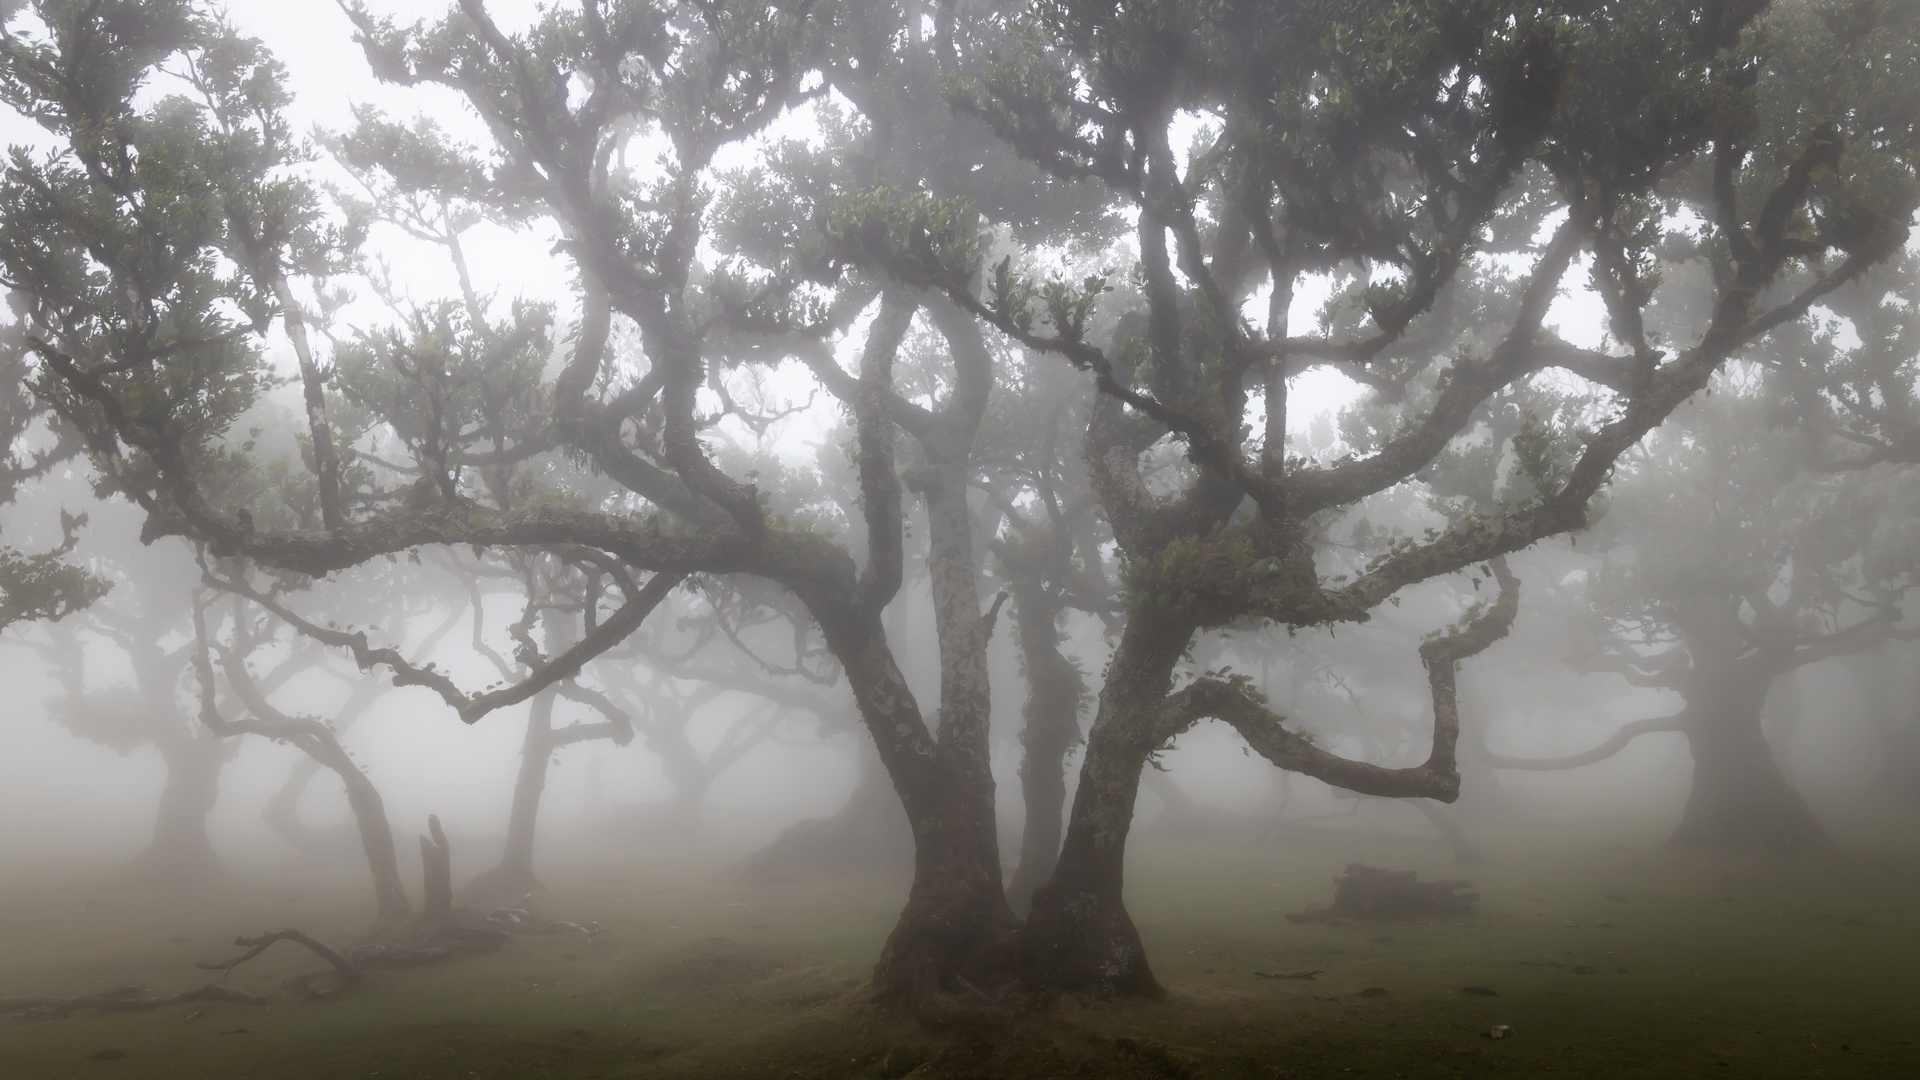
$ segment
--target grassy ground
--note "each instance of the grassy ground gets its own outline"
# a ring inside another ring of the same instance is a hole
[[[518,937],[500,954],[423,969],[375,972],[349,999],[318,1003],[291,1000],[280,984],[315,961],[289,944],[232,974],[231,983],[272,996],[272,1006],[217,1004],[53,1021],[0,1020],[0,1077],[360,1078],[1076,1076],[1189,1077],[1905,1077],[1920,1072],[1920,875],[1852,862],[1778,863],[1691,860],[1619,849],[1513,849],[1471,869],[1448,867],[1431,845],[1378,840],[1309,850],[1166,848],[1140,850],[1131,867],[1130,902],[1170,998],[1157,1004],[1068,1000],[997,1031],[930,1030],[861,1008],[859,987],[904,891],[904,881],[832,881],[754,890],[698,872],[654,876],[587,869],[557,881],[540,904],[551,917],[600,921],[609,931],[590,947],[576,937]],[[0,995],[73,995],[135,981],[169,994],[204,981],[191,962],[229,957],[231,936],[287,924],[350,943],[365,898],[295,879],[223,888],[215,900],[186,900],[11,881],[0,894]],[[1294,925],[1282,914],[1329,898],[1331,877],[1349,858],[1472,879],[1484,898],[1475,917],[1437,925]],[[1253,972],[1325,969],[1313,981],[1262,980]],[[1481,1037],[1494,1024],[1511,1025],[1511,1039]]]

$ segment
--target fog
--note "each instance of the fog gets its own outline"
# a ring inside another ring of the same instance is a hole
[[[236,2],[0,2],[0,431],[0,1074],[74,1076],[110,1061],[137,1075],[1267,1076],[1609,1068],[1617,1074],[1901,1075],[1920,864],[1920,629],[1907,610],[1920,570],[1920,24],[1900,5],[1045,3]]]

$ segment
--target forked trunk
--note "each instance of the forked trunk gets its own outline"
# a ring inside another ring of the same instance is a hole
[[[1832,846],[1830,838],[1803,799],[1781,773],[1762,729],[1762,709],[1774,672],[1749,664],[1729,664],[1699,671],[1687,697],[1691,718],[1685,730],[1695,763],[1691,790],[1681,822],[1669,841],[1679,847],[1822,849]]]
[[[1053,875],[1037,892],[1023,936],[1027,979],[1040,988],[1158,998],[1163,992],[1149,967],[1142,941],[1123,903],[1124,855],[1144,765],[1163,740],[1157,726],[1173,669],[1191,634],[1165,620],[1131,619],[1112,660],[1088,743],[1063,847]]]
[[[936,994],[962,994],[991,1001],[1013,984],[1017,920],[1007,902],[1000,862],[988,726],[991,696],[986,651],[994,615],[981,613],[963,454],[955,454],[921,481],[928,515],[930,580],[941,659],[940,706],[937,740],[891,738],[883,725],[912,719],[906,730],[924,729],[908,688],[889,656],[874,655],[863,712],[907,815],[915,843],[915,875],[907,903],[875,966],[874,988],[881,1001],[928,1006]],[[893,707],[873,709],[883,695]]]

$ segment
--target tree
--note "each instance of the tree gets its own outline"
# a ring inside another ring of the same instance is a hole
[[[1591,750],[1555,758],[1494,757],[1498,767],[1526,769],[1566,769],[1605,760],[1644,734],[1680,731],[1687,739],[1694,763],[1690,797],[1671,841],[1678,846],[1822,848],[1831,844],[1827,832],[1783,775],[1762,726],[1762,709],[1779,681],[1803,666],[1878,648],[1903,635],[1901,601],[1913,585],[1920,547],[1901,525],[1916,498],[1911,471],[1888,465],[1840,471],[1820,469],[1836,455],[1835,439],[1810,438],[1808,428],[1775,426],[1791,403],[1775,380],[1750,373],[1745,384],[1729,377],[1713,396],[1689,407],[1684,418],[1647,441],[1617,490],[1601,532],[1608,558],[1589,578],[1590,651],[1574,663],[1680,696],[1684,707],[1672,715],[1629,723]]]
[[[220,774],[237,750],[236,744],[203,727],[180,697],[193,645],[190,621],[190,582],[176,572],[185,557],[183,546],[174,541],[153,552],[119,551],[93,561],[93,568],[134,583],[132,596],[120,595],[115,603],[95,602],[77,619],[54,627],[32,644],[58,677],[64,696],[49,703],[52,715],[77,735],[124,753],[151,744],[166,767],[166,778],[156,811],[152,841],[126,870],[132,878],[164,884],[199,884],[222,877],[226,872],[207,834],[207,819],[218,799]],[[125,656],[133,677],[132,685],[88,686],[86,658],[88,639],[109,644]]]
[[[440,22],[405,28],[350,8],[369,62],[383,80],[452,89],[485,124],[490,143],[471,149],[368,117],[370,158],[404,193],[448,193],[509,221],[548,222],[581,302],[563,347],[525,320],[523,373],[551,353],[558,373],[529,396],[539,426],[488,428],[454,369],[500,338],[453,304],[336,352],[376,357],[413,389],[357,399],[366,426],[345,429],[301,301],[341,268],[355,222],[322,216],[280,115],[285,77],[261,50],[183,3],[41,2],[45,36],[6,35],[0,89],[68,148],[52,162],[16,154],[0,190],[0,273],[21,299],[42,396],[81,433],[107,488],[142,505],[149,535],[188,534],[219,555],[317,576],[425,545],[568,550],[625,567],[636,586],[596,628],[510,686],[477,694],[344,631],[329,640],[438,693],[468,721],[565,681],[637,628],[683,575],[740,575],[778,584],[805,608],[846,679],[915,835],[915,884],[874,972],[882,1000],[927,1002],[966,983],[1153,993],[1158,989],[1121,897],[1124,845],[1142,765],[1166,740],[1205,718],[1224,719],[1274,764],[1372,795],[1454,797],[1455,666],[1506,632],[1519,587],[1496,558],[1581,525],[1615,461],[1738,353],[1901,246],[1915,201],[1911,146],[1911,27],[1892,17],[1828,28],[1802,5],[1592,5],[1045,4],[1009,13],[941,6],[928,26],[918,5],[582,4],[548,9],[511,33],[472,0]],[[971,501],[1004,349],[1062,357],[1098,389],[1080,430],[1088,486],[1123,558],[1125,624],[1102,687],[1059,860],[1023,925],[1007,903],[995,831],[986,646],[1000,609],[983,598],[981,561],[1001,514]],[[1338,757],[1288,729],[1243,678],[1179,670],[1198,634],[1245,622],[1304,627],[1359,621],[1406,586],[1485,565],[1501,595],[1420,647],[1435,710],[1429,759],[1401,769]],[[1510,440],[1530,480],[1503,505],[1395,545],[1355,577],[1322,577],[1308,525],[1410,480],[1474,425],[1490,396],[1557,366],[1595,382],[1604,422]],[[738,472],[708,442],[743,415],[730,378],[793,357],[852,415],[859,519],[840,519],[785,475]],[[229,430],[268,378],[256,335],[278,324],[297,354],[316,504],[311,521],[273,527],[213,496]],[[1366,456],[1323,464],[1285,455],[1287,379],[1327,364],[1378,390],[1392,419]],[[931,713],[912,693],[882,615],[900,593],[914,501],[923,517],[940,693]],[[1673,253],[1706,252],[1718,272],[1712,308],[1671,353],[1648,338],[1642,316]],[[1609,309],[1614,349],[1578,350],[1542,327],[1580,256]],[[489,469],[533,475],[584,461],[616,491],[539,489],[501,500]],[[1139,265],[1132,277],[1048,277],[1042,255],[1078,244]],[[1291,297],[1317,274],[1341,286],[1317,335],[1290,326]],[[938,345],[937,378],[910,388],[897,362],[916,327]],[[775,118],[813,104],[824,135],[812,146],[765,137]],[[187,61],[196,99],[142,97],[155,70]],[[368,442],[392,432],[412,481],[390,488]],[[1474,280],[1495,297],[1460,335],[1447,305]],[[1824,106],[1873,79],[1875,106],[1841,114]],[[1183,163],[1172,134],[1192,116],[1205,133]],[[722,168],[723,147],[754,157],[759,169]],[[1268,289],[1262,329],[1239,315]]]
[[[1088,339],[1086,316],[1104,283],[1036,279],[1001,261],[978,296],[954,267],[896,258],[894,272],[917,275],[1013,338],[1092,372],[1103,395],[1088,429],[1087,462],[1128,566],[1129,620],[1101,694],[1059,869],[1038,894],[1023,938],[1050,984],[1151,993],[1156,987],[1121,899],[1123,845],[1141,765],[1167,739],[1203,717],[1223,718],[1273,762],[1365,793],[1454,798],[1454,665],[1506,631],[1517,586],[1498,566],[1500,602],[1422,649],[1434,694],[1434,750],[1425,764],[1394,770],[1334,757],[1289,731],[1242,682],[1202,676],[1173,691],[1174,668],[1196,632],[1251,619],[1299,627],[1358,620],[1406,585],[1475,565],[1581,525],[1616,460],[1747,346],[1899,247],[1914,204],[1910,166],[1893,147],[1913,128],[1910,107],[1861,111],[1854,132],[1809,119],[1834,97],[1860,101],[1866,54],[1907,56],[1912,32],[1898,22],[1834,32],[1807,10],[1623,4],[1511,11],[1494,4],[1428,9],[1383,5],[1145,5],[1112,11],[1062,3],[985,21],[1013,44],[989,51],[965,100],[1023,155],[1062,177],[1095,177],[1136,209],[1144,319],[1105,348]],[[1323,581],[1302,536],[1309,521],[1412,478],[1455,438],[1469,433],[1489,396],[1552,366],[1596,382],[1609,408],[1596,427],[1511,440],[1534,491],[1392,550],[1350,581]],[[1333,365],[1405,402],[1369,456],[1322,465],[1285,457],[1286,379],[1313,365]],[[1717,269],[1711,313],[1661,350],[1644,329],[1663,264],[1702,249]],[[1618,353],[1576,349],[1542,329],[1547,307],[1579,251],[1587,251]],[[1467,338],[1421,334],[1429,310],[1445,328],[1448,288],[1476,276],[1503,277],[1476,257],[1503,249],[1532,256]],[[1294,283],[1320,267],[1343,273],[1349,291],[1323,313],[1323,333],[1300,336],[1288,322]],[[1147,489],[1134,462],[1165,437],[1184,444],[1192,479],[1171,493]],[[1178,117],[1199,114],[1217,125],[1182,168],[1170,136]],[[1264,335],[1237,317],[1262,280],[1272,285]],[[1662,208],[1687,205],[1714,229],[1685,234]],[[1241,424],[1252,407],[1265,418],[1257,437]],[[1808,258],[1842,252],[1835,267]]]
[[[604,738],[624,747],[633,740],[634,726],[631,714],[611,701],[604,692],[568,678],[538,692],[531,701],[501,862],[469,883],[466,893],[479,901],[516,899],[541,886],[533,871],[537,818],[550,762],[563,746]],[[518,644],[512,663],[485,645],[481,628],[483,606],[477,595],[472,605],[475,649],[486,654],[506,682],[517,681],[551,655],[559,655],[595,628],[604,583],[598,569],[587,574],[557,558],[527,552],[518,568],[524,589],[524,615],[508,629]],[[562,696],[595,711],[597,719],[554,726],[555,707]],[[619,567],[610,567],[625,591],[636,587]],[[532,637],[536,626],[543,631],[545,649]]]
[[[269,695],[297,675],[326,663],[326,650],[293,628],[285,649],[265,674],[255,675],[250,665],[261,650],[274,650],[287,612],[274,598],[275,587],[263,592],[245,579],[246,567],[203,568],[203,589],[194,591],[192,613],[192,663],[198,690],[200,722],[219,736],[251,734],[292,745],[341,779],[374,884],[377,924],[389,926],[403,922],[414,913],[399,874],[393,833],[380,792],[341,742],[336,725],[311,714],[285,712],[272,703]],[[226,641],[218,637],[221,626],[207,618],[211,600],[222,592],[229,594]],[[227,716],[222,711],[223,698],[232,698],[242,716]]]

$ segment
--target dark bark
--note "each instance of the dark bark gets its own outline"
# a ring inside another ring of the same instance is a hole
[[[1799,793],[1785,780],[1762,729],[1763,705],[1776,672],[1762,660],[1704,666],[1694,672],[1687,688],[1688,721],[1684,729],[1695,762],[1690,793],[1681,821],[1669,841],[1676,847],[1754,847],[1772,849],[1826,849],[1832,841]]]
[[[204,597],[194,595],[192,617],[195,637],[192,661],[200,691],[200,719],[211,731],[221,735],[252,733],[291,743],[341,778],[369,864],[375,890],[378,922],[384,924],[399,922],[411,915],[411,907],[400,879],[393,837],[379,792],[344,749],[332,727],[312,717],[288,715],[273,706],[247,666],[246,659],[255,642],[220,649],[226,682],[250,715],[236,721],[222,717],[217,707]]]
[[[926,1003],[938,994],[960,993],[969,984],[997,993],[1011,980],[1018,922],[1006,900],[998,856],[996,826],[990,797],[983,805],[978,793],[950,772],[946,784],[917,791],[908,815],[915,842],[914,877],[906,904],[875,965],[874,990],[884,1000],[905,1003]]]
[[[925,1004],[937,993],[959,993],[966,985],[1002,987],[1010,981],[1018,921],[1007,901],[1001,862],[989,739],[990,689],[986,647],[1000,603],[983,615],[979,595],[979,566],[972,547],[973,522],[967,498],[967,448],[984,406],[991,362],[972,322],[962,322],[972,337],[942,323],[955,357],[958,384],[940,419],[944,438],[922,440],[932,464],[915,482],[925,501],[929,539],[928,563],[940,657],[940,703],[937,739],[928,750],[909,756],[879,748],[901,798],[915,842],[915,875],[905,907],[875,966],[874,987],[883,1000]],[[942,307],[931,309],[938,324]]]
[[[1141,778],[1148,756],[1164,742],[1158,725],[1174,667],[1190,637],[1190,630],[1165,619],[1130,619],[1111,663],[1081,768],[1068,830],[1052,877],[1033,894],[1031,911],[1023,934],[1029,977],[1037,984],[1056,989],[1157,997],[1163,993],[1149,966],[1142,943],[1122,900],[1125,849]]]
[[[1792,667],[1791,662],[1760,654],[1737,660],[1707,661],[1678,673],[1676,678],[1687,704],[1682,713],[1625,724],[1608,739],[1588,751],[1551,758],[1523,759],[1489,754],[1494,767],[1544,771],[1579,767],[1611,758],[1642,734],[1677,731],[1685,734],[1695,763],[1682,820],[1669,840],[1676,847],[1714,848],[1827,849],[1832,839],[1779,769],[1763,728],[1763,711],[1769,688],[1778,675]]]
[[[1157,597],[1136,595],[1133,603],[1152,615],[1130,618],[1111,663],[1088,745],[1065,842],[1054,877],[1036,893],[1025,934],[1027,978],[1049,988],[1140,996],[1161,995],[1123,900],[1124,852],[1144,765],[1156,750],[1203,718],[1219,719],[1233,727],[1254,751],[1275,765],[1362,794],[1454,800],[1459,795],[1455,756],[1459,728],[1456,667],[1506,635],[1518,610],[1519,583],[1501,559],[1490,566],[1501,588],[1495,604],[1468,622],[1422,644],[1419,653],[1427,672],[1433,708],[1433,741],[1427,760],[1414,767],[1392,768],[1333,755],[1291,729],[1243,682],[1206,675],[1169,694],[1172,673],[1191,640],[1194,626],[1153,610]]]
[[[1078,668],[1062,653],[1057,625],[1058,607],[1037,584],[1017,581],[1013,591],[1013,609],[1028,689],[1023,711],[1022,756],[1019,771],[1025,814],[1018,863],[1006,890],[1009,903],[1015,912],[1024,916],[1030,909],[1032,894],[1053,872],[1062,840],[1066,797],[1065,758],[1080,740],[1079,713],[1084,689]]]

